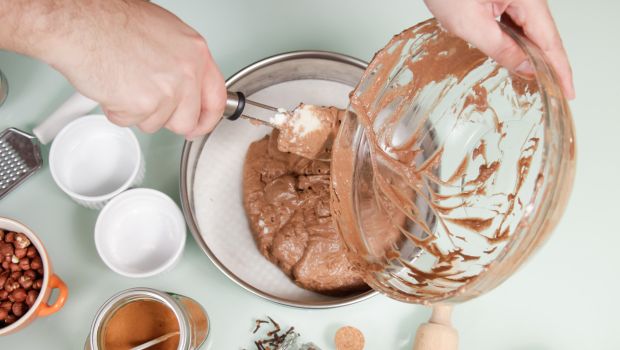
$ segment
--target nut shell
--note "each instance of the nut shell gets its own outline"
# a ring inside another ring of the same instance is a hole
[[[41,256],[36,256],[30,260],[29,267],[32,269],[37,270],[43,267],[42,261],[40,257]]]
[[[39,254],[34,246],[31,246],[27,248],[27,251],[26,256],[29,258],[33,258]]]
[[[29,276],[23,275],[19,277],[18,282],[23,289],[28,290],[33,287],[32,286],[34,282]]]
[[[10,272],[9,271],[5,271],[0,273],[0,290],[2,290],[4,289],[4,285],[9,277],[10,276]]]
[[[22,302],[17,302],[13,304],[12,308],[12,312],[16,317],[20,317],[24,315],[27,310],[27,309],[26,305]]]
[[[8,232],[7,234],[6,232],[5,239],[4,237],[5,242],[9,243],[13,243],[15,240],[15,232]]]
[[[18,282],[13,279],[9,277],[5,283],[4,288],[8,293],[12,293],[14,290],[19,288],[20,287]]]
[[[13,303],[9,301],[4,301],[0,303],[0,309],[9,310],[11,310],[12,306]]]
[[[31,244],[30,240],[28,238],[25,234],[21,233],[17,233],[15,236],[15,240],[14,244],[16,248],[20,248],[23,249],[29,247]]]
[[[31,268],[30,264],[30,260],[26,257],[22,257],[24,258],[20,259],[18,264],[22,270],[30,270]]]
[[[14,247],[12,244],[5,242],[0,241],[0,256],[6,257],[7,256],[11,257],[14,253]]]
[[[5,324],[9,325],[17,321],[17,317],[11,314],[9,314],[4,320]]]
[[[33,284],[32,288],[38,290],[40,290],[42,288],[43,284],[43,280],[41,279],[37,279]]]
[[[9,300],[13,299],[14,302],[16,302],[20,303],[25,301],[27,296],[27,293],[25,289],[20,287],[12,292],[9,296]]]
[[[39,292],[35,290],[29,290],[27,294],[26,300],[26,304],[30,307],[32,307],[34,304],[39,294]]]
[[[28,277],[34,281],[36,279],[37,275],[36,271],[34,270],[28,270],[23,272],[23,275]]]
[[[14,250],[14,255],[18,258],[20,259],[26,257],[27,253],[27,249],[25,248],[18,248]]]

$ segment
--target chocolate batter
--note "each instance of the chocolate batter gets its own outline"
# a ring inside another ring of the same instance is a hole
[[[288,119],[279,124],[278,128],[280,132],[278,139],[278,149],[283,152],[289,152],[309,159],[326,158],[330,157],[326,149],[330,140],[333,140],[338,129],[337,124],[345,111],[332,107],[325,107],[303,104],[302,102],[288,117]]]
[[[342,295],[369,289],[346,258],[346,248],[332,220],[330,208],[330,165],[328,161],[307,159],[291,153],[283,152],[278,149],[278,141],[279,131],[275,130],[272,134],[251,144],[247,153],[244,169],[244,182],[243,186],[244,206],[249,219],[250,226],[259,249],[264,256],[277,265],[301,287],[328,295]],[[338,113],[335,108],[330,110],[334,116]]]

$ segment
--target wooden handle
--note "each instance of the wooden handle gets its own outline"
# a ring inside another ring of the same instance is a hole
[[[435,305],[429,322],[421,325],[418,329],[415,339],[413,350],[458,350],[458,334],[451,324],[451,319],[452,305]]]

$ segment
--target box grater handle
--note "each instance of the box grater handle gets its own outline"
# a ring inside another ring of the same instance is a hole
[[[81,94],[76,92],[68,99],[55,111],[37,126],[33,130],[33,132],[41,143],[44,144],[51,142],[61,129],[70,122],[89,113],[98,106],[99,103]]]

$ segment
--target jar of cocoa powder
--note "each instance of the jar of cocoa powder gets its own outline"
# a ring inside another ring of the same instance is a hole
[[[155,339],[161,339],[156,348],[164,350],[189,350],[198,349],[204,344],[209,332],[209,320],[206,312],[201,305],[194,300],[184,296],[148,288],[134,288],[120,292],[106,301],[96,314],[84,350],[130,349],[146,343]]]

